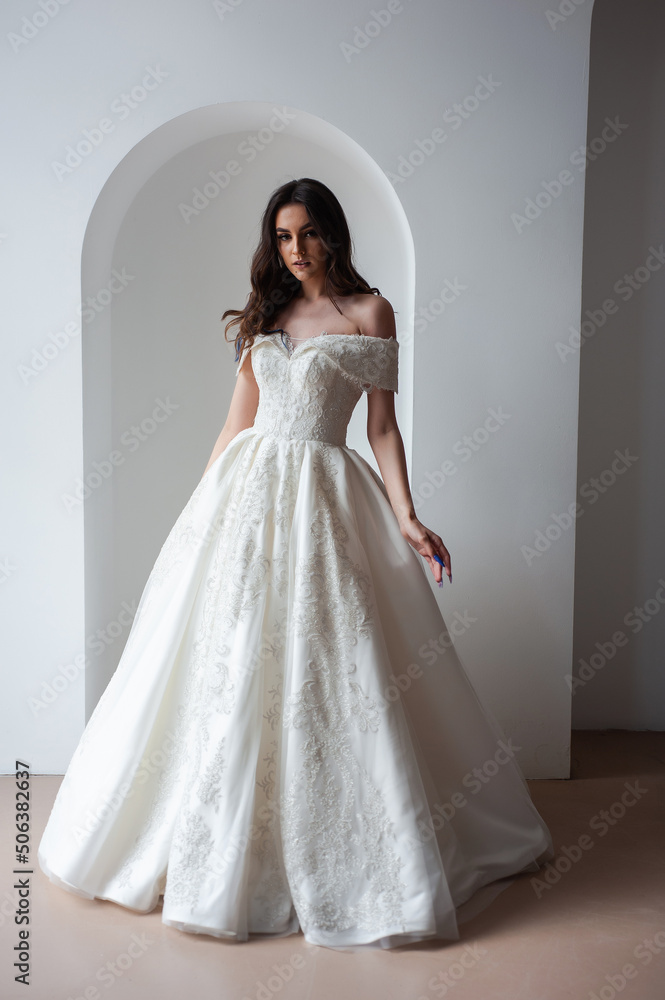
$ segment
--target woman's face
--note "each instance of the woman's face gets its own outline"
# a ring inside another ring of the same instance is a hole
[[[327,250],[311,225],[305,206],[299,203],[291,203],[281,207],[275,216],[276,238],[281,256],[289,270],[302,281],[325,276]],[[297,265],[300,260],[303,264]]]

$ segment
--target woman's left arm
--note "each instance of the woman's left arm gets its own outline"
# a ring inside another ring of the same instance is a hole
[[[417,552],[427,560],[437,583],[442,584],[443,568],[452,583],[451,559],[441,537],[423,525],[416,515],[408,480],[408,475],[403,441],[396,419],[393,391],[374,387],[367,397],[368,403],[367,436],[378,466],[402,534]],[[368,308],[363,325],[363,332],[370,336],[395,337],[396,333],[393,308],[385,298],[372,296],[368,301]],[[435,554],[443,561],[444,567],[434,559]]]
[[[443,575],[441,564],[434,559],[435,553],[443,560],[448,577],[452,583],[451,558],[440,536],[421,523],[416,514],[408,482],[408,477],[403,440],[397,424],[394,408],[394,392],[374,387],[368,395],[367,435],[402,534],[420,555],[427,559],[437,583],[441,584]]]

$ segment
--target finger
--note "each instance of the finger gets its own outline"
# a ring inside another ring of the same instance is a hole
[[[437,552],[432,559],[432,567],[436,581],[440,585],[442,584],[443,574],[445,568],[445,564]]]
[[[427,529],[427,538],[424,543],[424,547],[425,551],[423,553],[429,561],[436,581],[441,587],[442,583],[443,571],[444,571],[452,583],[452,572],[450,555],[441,538],[429,529]],[[441,572],[437,569],[435,563],[442,567]]]
[[[432,554],[435,554],[439,556],[447,566],[450,566],[451,558],[450,560],[450,555],[446,547],[438,536],[433,536],[438,540],[432,547]]]
[[[452,574],[451,561],[450,556],[447,550],[443,546],[443,558],[440,560],[450,581],[452,582]]]

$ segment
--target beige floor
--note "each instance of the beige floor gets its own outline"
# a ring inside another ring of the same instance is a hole
[[[431,1000],[443,996],[461,1000],[608,1000],[665,1000],[665,733],[578,732],[573,734],[572,780],[530,781],[534,801],[551,829],[561,872],[539,890],[531,874],[521,876],[478,916],[461,926],[459,942],[422,943],[392,951],[338,952],[307,944],[301,934],[240,944],[180,932],[161,924],[159,908],[144,916],[108,902],[82,900],[52,885],[36,864],[32,879],[30,941],[32,957],[29,988],[15,983],[13,965],[19,929],[12,920],[17,898],[13,889],[13,778],[1,779],[2,835],[0,902],[0,998],[28,997],[32,1000],[88,1000],[154,997],[194,1000],[283,1000],[356,1000]],[[34,853],[61,778],[32,776],[32,847]],[[588,841],[578,860],[574,847],[586,833]],[[610,820],[603,826],[602,809]]]

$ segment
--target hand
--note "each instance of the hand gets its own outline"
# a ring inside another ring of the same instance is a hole
[[[443,567],[451,583],[452,579],[451,558],[440,537],[422,524],[416,517],[400,523],[400,529],[402,534],[415,550],[429,562],[436,582],[441,586],[443,581],[443,570],[441,564],[435,557],[439,558],[443,563]]]

